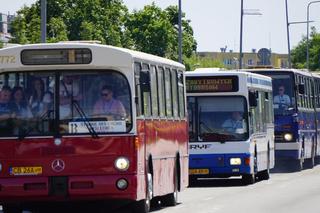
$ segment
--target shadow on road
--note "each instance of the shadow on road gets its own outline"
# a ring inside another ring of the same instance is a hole
[[[195,182],[190,185],[189,183],[189,188],[209,187],[241,187],[245,186],[241,179],[241,178],[229,178],[224,179],[199,179]]]
[[[132,208],[132,203],[116,201],[110,201],[106,202],[90,202],[66,204],[57,204],[53,205],[53,204],[34,207],[29,207],[24,209],[23,213],[133,213]],[[160,202],[156,205],[152,206],[150,212],[154,212],[155,213],[165,208],[171,208],[162,206]],[[176,204],[180,206],[181,203]],[[4,213],[1,211],[0,209],[0,213]]]

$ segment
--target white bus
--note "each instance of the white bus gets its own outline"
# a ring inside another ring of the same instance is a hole
[[[272,85],[271,78],[264,76],[245,72],[233,71],[216,71],[205,69],[198,69],[194,71],[186,73],[187,97],[187,102],[189,118],[189,179],[191,184],[201,178],[242,176],[242,179],[245,184],[251,184],[255,182],[256,178],[261,179],[269,179],[269,170],[274,167],[274,130]]]

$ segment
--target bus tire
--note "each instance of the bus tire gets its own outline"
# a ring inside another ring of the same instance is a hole
[[[152,175],[153,174],[149,173],[147,175],[147,180],[146,195],[146,199],[140,200],[141,201],[136,201],[134,204],[133,212],[136,213],[147,213],[150,211],[151,205],[151,200],[153,196],[153,186]]]
[[[197,177],[190,175],[189,176],[189,187],[191,187],[197,185]]]
[[[270,152],[268,148],[267,164],[267,169],[258,173],[258,178],[261,180],[269,180],[270,176]]]
[[[174,192],[166,195],[162,196],[161,200],[161,204],[164,206],[176,206],[178,202],[178,177],[177,165],[174,171]]]
[[[256,179],[257,165],[257,154],[255,153],[257,153],[255,150],[254,158],[253,173],[251,174],[243,174],[242,177],[242,181],[244,184],[245,185],[249,185],[254,184]]]
[[[305,163],[305,168],[312,169],[314,167],[315,163],[315,145],[313,142],[312,147],[312,149],[311,158],[306,160]]]

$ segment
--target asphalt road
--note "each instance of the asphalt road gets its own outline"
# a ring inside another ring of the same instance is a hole
[[[242,186],[240,180],[233,179],[231,180],[214,180],[206,181],[181,193],[180,200],[183,203],[173,208],[162,209],[156,213],[195,213],[229,213],[233,212],[242,213],[297,213],[306,212],[315,213],[320,212],[320,165],[314,168],[297,172],[286,173],[280,172],[273,173],[270,180],[258,182],[253,185],[247,186]]]
[[[231,212],[244,213],[297,213],[306,212],[315,213],[320,212],[320,164],[314,168],[305,170],[298,172],[273,172],[269,181],[261,181],[249,186],[243,186],[240,179],[225,179],[205,180],[201,181],[195,186],[189,188],[179,194],[179,204],[174,207],[169,207],[163,208],[160,206],[153,208],[151,212],[156,213],[227,213]],[[87,212],[94,213],[98,212],[127,213],[131,212],[129,206],[122,206],[121,208],[117,205],[112,207],[107,206],[75,210],[75,208],[61,209],[54,212]]]

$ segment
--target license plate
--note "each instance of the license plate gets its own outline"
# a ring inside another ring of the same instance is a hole
[[[189,174],[192,175],[199,174],[204,175],[209,174],[209,169],[189,169]]]
[[[20,175],[37,175],[42,174],[42,167],[12,167],[10,170],[10,174],[13,175],[17,176]]]

